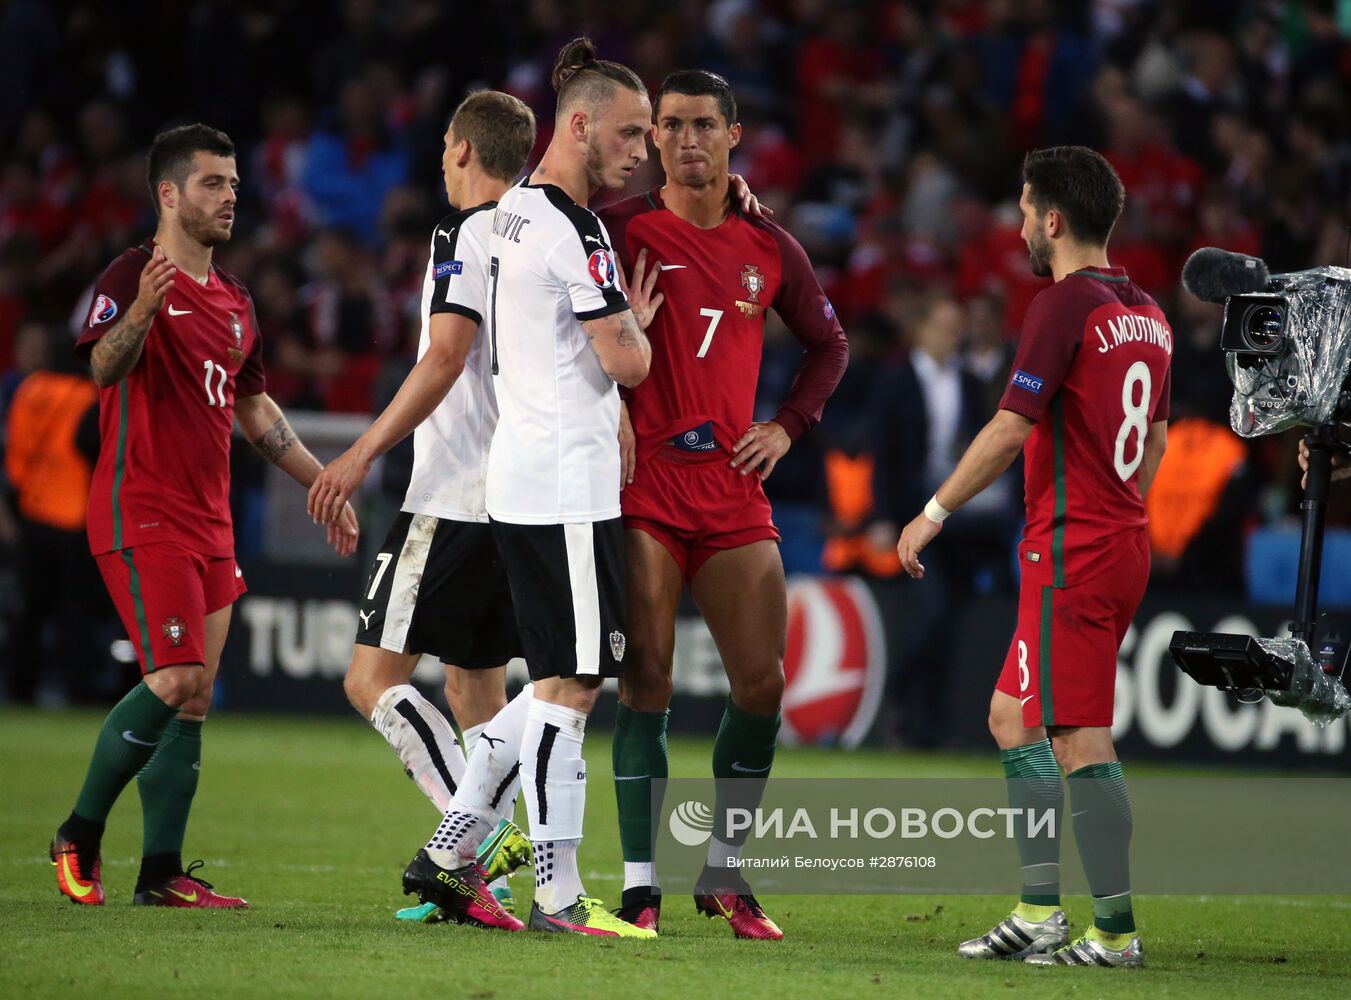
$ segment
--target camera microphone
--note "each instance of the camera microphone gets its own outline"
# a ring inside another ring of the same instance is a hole
[[[1205,247],[1197,250],[1188,258],[1182,271],[1182,284],[1187,291],[1203,301],[1222,304],[1230,297],[1264,291],[1268,288],[1270,274],[1267,265],[1261,259],[1212,247]]]

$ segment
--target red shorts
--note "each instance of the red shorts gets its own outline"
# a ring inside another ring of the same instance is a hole
[[[1061,589],[1022,579],[1017,628],[995,689],[1021,700],[1025,727],[1044,726],[1105,727],[1112,726],[1118,649],[1144,594],[1149,574],[1150,556],[1147,532],[1119,540],[1104,554],[1104,567],[1089,579]]]
[[[761,540],[780,540],[780,535],[773,523],[771,508],[757,474],[744,475],[729,466],[730,457],[720,449],[710,454],[691,455],[665,446],[637,465],[633,482],[626,486],[621,495],[624,527],[641,530],[660,541],[671,554],[687,583],[692,580],[708,559],[718,551],[736,548]]]
[[[96,555],[98,567],[128,635],[136,649],[143,674],[165,666],[205,663],[204,626],[206,615],[230,605],[248,589],[234,558],[207,557],[171,542],[161,542]]]

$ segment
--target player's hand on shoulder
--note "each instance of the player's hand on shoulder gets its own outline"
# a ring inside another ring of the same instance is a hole
[[[773,420],[752,424],[734,446],[731,467],[740,469],[742,476],[756,470],[763,481],[769,477],[778,461],[791,448],[791,438],[781,425]]]
[[[636,465],[636,437],[628,411],[627,404],[621,400],[619,431],[619,440],[621,459],[621,473],[620,490],[632,482]]]
[[[775,214],[773,209],[761,204],[758,199],[751,191],[744,177],[738,174],[729,174],[729,192],[734,204],[739,205],[743,213],[763,218],[771,217]]]
[[[942,525],[932,520],[921,511],[903,530],[896,548],[902,567],[909,576],[916,579],[923,578],[925,571],[923,565],[919,562],[918,555],[941,531]]]
[[[630,308],[641,329],[647,329],[664,300],[664,293],[658,292],[654,295],[655,285],[660,273],[660,262],[653,262],[649,273],[648,250],[644,247],[638,254],[635,262],[633,275],[628,292]]]
[[[365,481],[373,464],[353,446],[322,469],[312,484],[307,499],[307,511],[316,524],[335,525],[344,514],[344,506]]]
[[[137,297],[131,308],[131,312],[137,313],[137,321],[144,322],[150,320],[157,314],[164,304],[168,290],[173,287],[176,268],[165,256],[161,247],[156,245],[149,260],[141,272]]]
[[[354,511],[350,504],[343,504],[337,523],[328,525],[327,532],[328,543],[341,557],[348,557],[355,552],[359,538],[359,525]]]

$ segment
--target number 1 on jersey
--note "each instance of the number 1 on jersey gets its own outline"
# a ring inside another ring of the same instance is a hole
[[[724,311],[705,308],[700,310],[700,315],[710,319],[705,337],[696,355],[697,358],[704,358],[707,354]]]
[[[496,317],[496,304],[499,268],[499,259],[493,255],[490,259],[491,296],[490,300],[491,344],[491,371],[493,375],[499,374],[496,329],[497,324]]]

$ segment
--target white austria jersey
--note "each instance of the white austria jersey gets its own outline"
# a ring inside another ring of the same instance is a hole
[[[434,229],[422,300],[422,327],[418,351],[419,361],[430,347],[430,317],[438,313],[457,313],[480,324],[458,380],[436,409],[414,432],[414,462],[403,511],[457,521],[486,522],[485,491],[489,444],[499,416],[491,371],[491,348],[484,324],[489,275],[487,244],[495,203],[491,202],[446,216]]]
[[[607,232],[597,217],[554,185],[531,185],[523,181],[505,194],[495,210],[490,239],[489,328],[500,416],[490,451],[486,507],[495,520],[520,524],[586,523],[620,516],[619,396],[615,383],[605,374],[581,324],[628,309]]]

